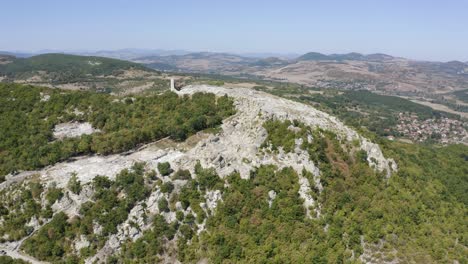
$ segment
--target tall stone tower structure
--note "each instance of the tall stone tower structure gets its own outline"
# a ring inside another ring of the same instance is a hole
[[[177,91],[175,88],[175,82],[174,78],[171,78],[170,81],[170,91],[174,92],[178,92]]]

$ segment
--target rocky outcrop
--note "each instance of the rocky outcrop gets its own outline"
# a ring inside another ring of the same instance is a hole
[[[235,99],[237,114],[224,122],[222,126],[223,129],[219,136],[211,138],[205,144],[194,149],[191,152],[200,156],[205,165],[215,166],[220,174],[225,175],[235,170],[240,172],[246,178],[251,167],[263,163],[265,158],[258,155],[259,147],[266,137],[266,132],[262,125],[265,120],[272,118],[283,120],[298,120],[307,125],[335,132],[340,138],[351,142],[355,140],[360,141],[360,148],[367,153],[369,165],[374,167],[378,170],[386,173],[388,178],[396,168],[396,164],[393,160],[385,158],[378,145],[361,136],[357,132],[346,126],[335,117],[307,105],[271,95],[263,92],[242,88],[229,89],[229,88],[201,85],[184,87],[179,94],[192,94],[196,92],[207,92],[217,94],[218,96],[227,95]],[[243,162],[244,158],[250,160],[250,164]],[[215,158],[224,157],[221,162]]]
[[[78,137],[82,135],[88,135],[99,131],[98,129],[94,129],[90,123],[86,122],[82,123],[75,122],[72,122],[68,123],[62,123],[55,126],[53,132],[54,137],[58,139],[61,139],[69,137]]]

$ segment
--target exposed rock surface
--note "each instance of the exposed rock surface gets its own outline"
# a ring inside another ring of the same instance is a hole
[[[268,197],[269,197],[268,201],[269,207],[271,207],[273,202],[275,199],[277,195],[277,194],[274,190],[270,190],[268,193]]]
[[[91,124],[87,122],[81,123],[76,122],[72,122],[70,123],[62,123],[55,126],[54,129],[53,134],[55,138],[60,139],[66,138],[69,137],[78,137],[82,135],[87,135],[100,131],[98,130],[93,128]]]
[[[222,200],[222,195],[221,191],[217,190],[213,190],[215,191],[207,191],[206,196],[205,194],[206,202],[206,207],[210,210],[211,214],[213,213],[217,206],[218,201],[221,200]]]
[[[360,144],[360,148],[367,153],[369,165],[374,166],[377,170],[385,172],[389,177],[397,164],[392,160],[384,157],[378,145],[361,136],[357,132],[346,126],[336,118],[307,105],[271,95],[263,92],[242,88],[231,89],[227,88],[202,85],[200,86],[189,86],[182,89],[179,94],[192,94],[196,92],[209,92],[221,96],[225,94],[236,99],[235,102],[238,113],[224,122],[222,126],[223,130],[219,136],[210,138],[203,146],[198,146],[191,151],[199,157],[203,165],[209,165],[217,167],[218,172],[225,176],[235,170],[239,171],[243,177],[247,177],[251,167],[265,163],[265,156],[258,155],[258,150],[267,135],[266,130],[262,127],[262,123],[269,118],[277,118],[281,120],[298,120],[308,125],[335,132],[339,136],[349,141],[358,140]],[[251,160],[250,164],[243,162],[244,158]],[[216,159],[223,156],[222,161]],[[289,164],[293,166],[298,164]]]

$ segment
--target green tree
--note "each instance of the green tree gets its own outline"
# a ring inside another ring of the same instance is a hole
[[[78,178],[76,173],[73,173],[67,185],[68,189],[75,194],[79,194],[81,192],[81,188],[82,189],[80,180]]]

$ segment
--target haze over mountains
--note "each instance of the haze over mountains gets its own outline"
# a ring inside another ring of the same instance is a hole
[[[442,62],[417,61],[384,54],[362,54],[358,53],[336,54],[327,55],[315,52],[310,52],[294,58],[274,57],[257,58],[225,53],[198,52],[185,54],[163,56],[159,55],[136,57],[130,60],[145,64],[150,68],[165,71],[217,74],[274,80],[292,82],[322,88],[358,89],[377,90],[389,93],[415,93],[419,92],[428,93],[441,93],[468,88],[468,64],[458,61]]]
[[[28,57],[48,53],[61,53],[88,56],[97,56],[114,58],[119,59],[131,59],[148,56],[159,56],[182,55],[193,53],[201,53],[203,52],[177,49],[173,50],[161,49],[148,49],[128,48],[123,49],[111,50],[63,50],[57,49],[55,50],[47,49],[35,51],[4,51],[0,50],[0,54],[7,55],[12,55],[18,57]],[[295,58],[302,55],[298,53],[285,53],[263,52],[247,52],[241,53],[232,53],[240,56],[258,58],[276,57],[289,58]],[[208,52],[211,53],[221,53],[219,52]]]
[[[180,73],[215,74],[246,78],[296,83],[310,87],[348,89],[362,89],[383,92],[389,94],[411,96],[416,94],[431,95],[463,90],[468,88],[468,63],[457,61],[444,62],[418,61],[382,54],[367,54],[353,53],[328,55],[316,52],[311,52],[301,55],[267,54],[252,54],[248,56],[228,53],[204,52],[192,52],[181,50],[167,50],[123,49],[114,51],[70,52],[79,55],[115,58],[143,64],[147,67],[160,71]],[[34,54],[9,52],[0,52],[0,54],[6,54],[18,57],[29,57]]]

